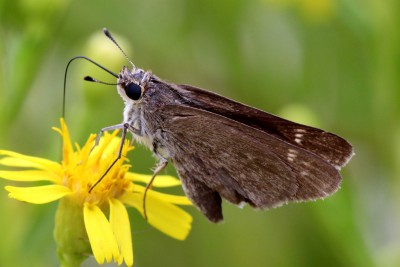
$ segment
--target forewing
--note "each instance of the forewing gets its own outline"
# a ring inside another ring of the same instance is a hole
[[[235,204],[246,202],[255,207],[265,209],[271,208],[292,201],[302,201],[326,197],[336,191],[341,180],[338,170],[331,164],[323,158],[313,153],[260,130],[208,111],[186,106],[167,105],[161,108],[160,113],[163,118],[162,126],[164,145],[170,153],[174,164],[181,178],[186,194],[211,221],[218,221],[222,219],[221,204],[220,196]]]
[[[353,148],[346,140],[334,134],[319,129],[289,121],[279,117],[245,105],[226,98],[214,93],[188,85],[180,85],[181,91],[180,93],[189,106],[209,111],[242,123],[274,136],[294,145],[305,149],[323,158],[338,169],[346,165],[353,155]]]

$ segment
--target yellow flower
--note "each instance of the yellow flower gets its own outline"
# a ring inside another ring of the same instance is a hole
[[[0,150],[1,159],[0,164],[9,167],[25,168],[21,170],[0,170],[0,177],[5,179],[22,182],[46,181],[52,184],[29,187],[5,186],[10,198],[35,204],[41,204],[60,200],[56,216],[56,224],[54,233],[58,248],[59,258],[62,266],[78,266],[91,251],[99,264],[113,260],[121,265],[124,260],[127,266],[133,266],[133,253],[129,218],[125,205],[134,207],[143,215],[143,199],[145,186],[136,183],[148,183],[151,176],[128,172],[130,165],[125,164],[128,160],[123,157],[109,170],[100,183],[95,186],[89,194],[89,190],[106,171],[116,157],[121,140],[117,135],[117,131],[111,134],[106,132],[96,147],[92,151],[96,135],[91,135],[83,148],[75,143],[75,151],[71,142],[67,126],[61,118],[61,129],[54,128],[63,137],[63,159],[61,164],[47,159],[29,156],[10,151]],[[149,190],[146,199],[146,210],[148,223],[162,232],[178,240],[185,240],[191,228],[192,217],[176,205],[191,205],[190,201],[185,196],[177,196]],[[180,185],[180,181],[172,176],[161,175],[153,182],[153,187],[170,187]],[[134,148],[126,141],[122,155]]]

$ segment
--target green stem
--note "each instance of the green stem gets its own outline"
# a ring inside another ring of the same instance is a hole
[[[60,200],[55,219],[54,237],[57,245],[57,252],[61,267],[79,267],[84,260],[92,253],[89,241],[88,240],[83,218],[83,208],[68,198],[64,198]]]

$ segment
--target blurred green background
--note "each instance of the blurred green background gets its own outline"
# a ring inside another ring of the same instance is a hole
[[[275,114],[336,133],[348,139],[355,147],[356,155],[342,173],[344,179],[340,191],[330,198],[310,203],[292,204],[265,212],[255,211],[246,206],[243,210],[224,203],[225,222],[217,225],[211,224],[194,208],[187,209],[194,217],[193,229],[187,240],[182,242],[171,239],[149,226],[133,210],[131,215],[136,266],[400,266],[400,209],[399,205],[400,147],[400,2],[396,0],[339,0],[232,0],[228,1],[200,0],[111,1],[99,0],[76,1],[68,0],[0,0],[0,147],[22,153],[60,160],[60,137],[49,129],[60,124],[64,71],[68,60],[77,55],[86,55],[117,73],[127,63],[121,54],[101,32],[103,27],[108,27],[138,67],[149,69],[167,81],[196,85]],[[30,205],[8,199],[6,191],[0,192],[0,266],[58,266],[52,234],[56,203],[48,205]],[[90,133],[97,133],[100,128],[121,122],[123,105],[114,87],[83,82],[82,77],[89,74],[103,81],[116,82],[113,78],[84,61],[71,64],[68,78],[66,116],[74,139],[82,143]],[[140,146],[131,155],[134,171],[148,173],[155,162],[150,153]],[[83,266],[97,266],[90,259]],[[11,183],[0,180],[1,187]],[[166,173],[174,174],[171,166]]]

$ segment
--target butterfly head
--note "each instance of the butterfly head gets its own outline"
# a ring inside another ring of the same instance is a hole
[[[143,94],[145,90],[145,86],[149,80],[151,76],[149,72],[145,72],[144,70],[135,68],[131,70],[127,67],[123,67],[122,71],[119,73],[118,77],[117,86],[118,92],[121,96],[125,102],[129,102],[133,101],[134,103],[138,103],[141,101]]]

